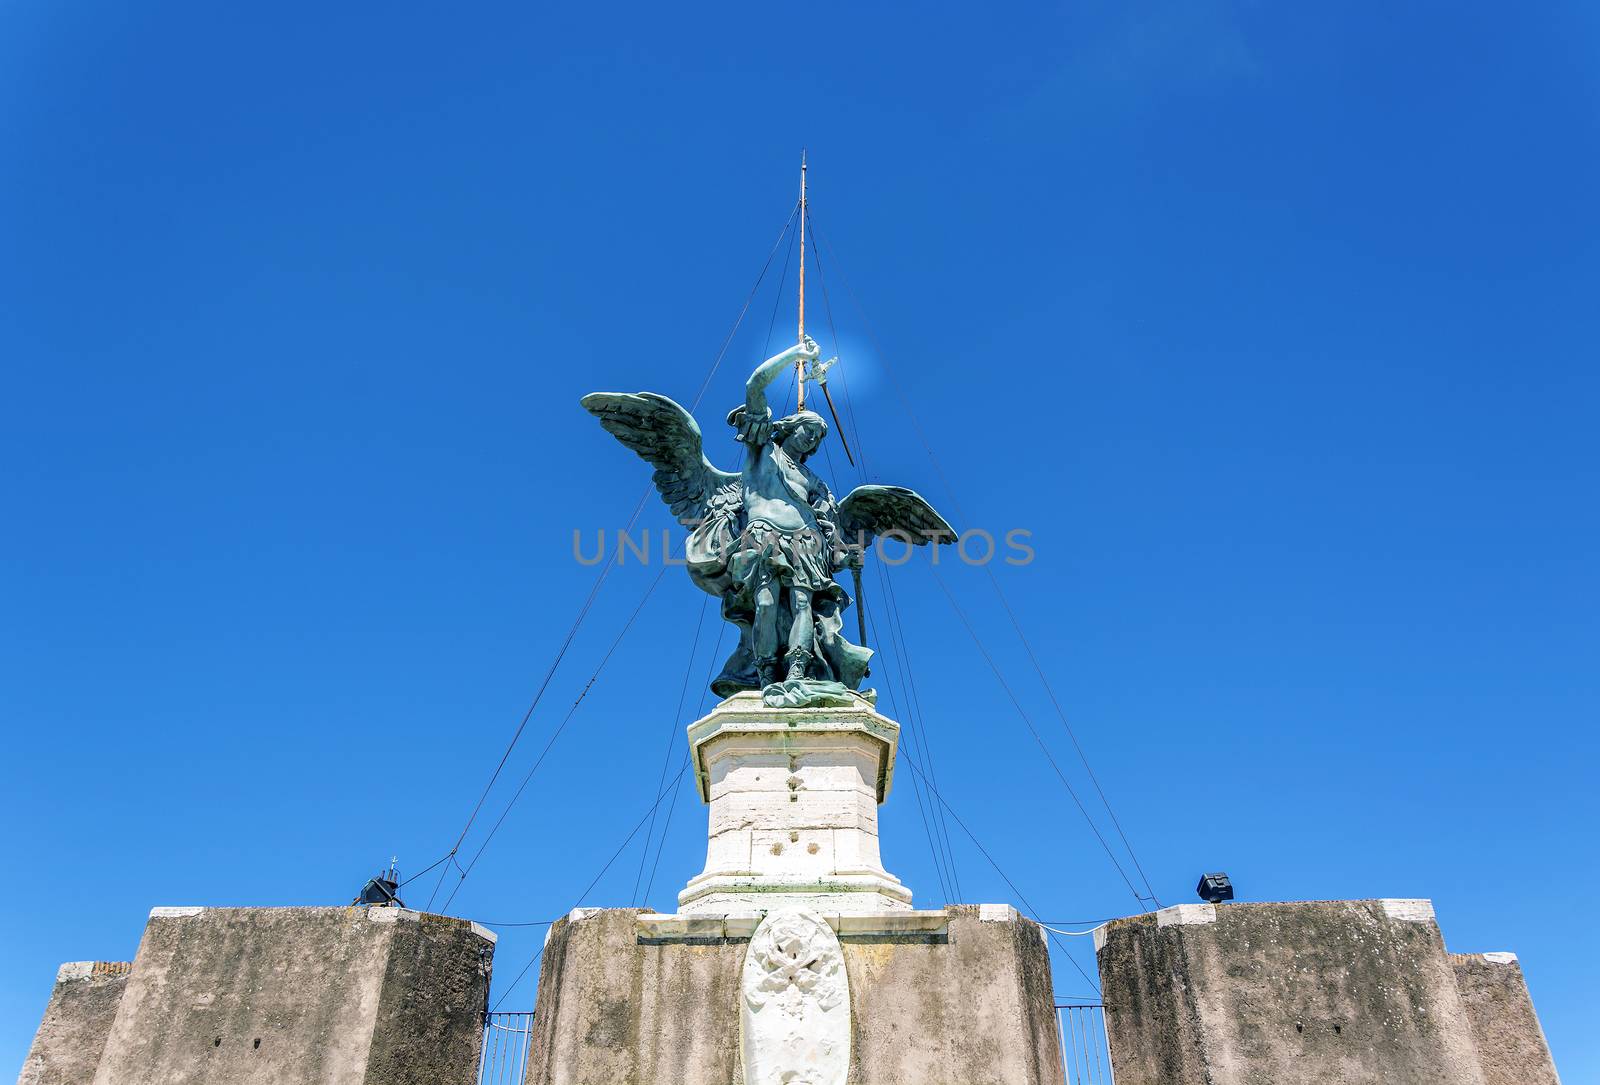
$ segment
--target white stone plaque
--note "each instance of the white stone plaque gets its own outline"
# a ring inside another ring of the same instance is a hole
[[[791,907],[770,912],[755,932],[746,955],[742,975],[740,1036],[745,1085],[846,1085],[850,1058],[851,1029],[848,985],[841,946],[832,928],[819,914],[807,908]]]

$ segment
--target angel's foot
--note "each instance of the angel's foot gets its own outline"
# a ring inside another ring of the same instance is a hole
[[[806,677],[807,668],[811,658],[811,652],[801,648],[791,648],[786,654],[785,658],[787,665],[786,682],[803,681]]]

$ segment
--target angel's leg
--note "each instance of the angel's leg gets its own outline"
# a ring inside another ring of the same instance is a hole
[[[790,594],[791,616],[786,657],[788,666],[786,678],[790,680],[805,679],[813,648],[813,617],[811,607],[811,591],[791,587]]]
[[[764,686],[777,682],[779,638],[779,586],[774,580],[770,568],[763,563],[755,592],[755,612],[753,626],[753,643],[758,677]]]

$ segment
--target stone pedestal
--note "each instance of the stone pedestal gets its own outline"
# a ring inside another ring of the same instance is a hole
[[[770,909],[787,902],[834,914],[858,914],[911,908],[911,892],[882,867],[876,810],[891,790],[899,726],[863,701],[849,708],[769,708],[756,691],[733,695],[689,727],[688,737],[699,794],[710,807],[706,867],[679,893],[679,909],[684,913],[711,914]]]

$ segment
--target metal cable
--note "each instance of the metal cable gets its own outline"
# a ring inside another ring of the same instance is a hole
[[[442,864],[450,860],[453,857],[448,853],[417,873],[401,881],[396,887],[397,891],[404,886],[428,873]]]
[[[673,802],[668,806],[667,819],[662,832],[651,867],[651,872],[640,903],[648,901],[664,849],[667,835],[677,807],[677,790],[675,790]],[[719,631],[709,663],[697,714],[704,711],[705,701],[721,652],[728,626],[724,624]],[[686,764],[689,760],[690,752],[686,747],[685,756]]]
[[[927,807],[933,803],[930,798],[925,805],[920,777],[913,775],[913,788],[917,801],[944,902],[949,903],[954,902],[944,866],[943,856],[935,838],[935,834]],[[892,671],[884,676],[891,709],[897,717],[903,715],[894,686],[894,675]],[[879,637],[878,624],[872,614],[867,614],[867,620],[875,640]],[[910,728],[907,732],[907,756],[915,756]]]
[[[886,598],[891,654],[904,691],[908,741],[918,734],[923,756],[936,782],[937,774],[932,744],[927,732],[926,717],[922,711],[908,643],[893,590],[889,570],[881,562],[878,567],[879,578]],[[947,902],[957,902],[962,895],[946,819],[941,808],[935,805],[932,811],[933,825],[930,842],[934,847],[936,868],[943,863],[939,876]],[[861,458],[856,470],[861,483],[869,482],[866,450],[856,425],[853,403],[849,395],[846,367],[841,367],[841,378],[844,384],[845,403],[852,441]],[[817,278],[823,296],[825,312],[836,356],[840,345],[820,249],[813,249],[817,264]],[[825,445],[831,476],[834,472],[831,455]],[[809,209],[805,209],[805,222],[812,223]],[[855,604],[865,610],[863,601],[858,599]],[[844,422],[838,418],[843,437]],[[922,810],[923,818],[929,818],[928,811]]]
[[[609,647],[585,685],[523,779],[465,869],[461,870],[460,878],[441,908],[447,910],[461,886],[484,853],[509,814],[590,691],[607,663],[620,645],[669,567],[664,564],[647,588],[643,596]]]
[[[1092,820],[1077,793],[1065,776],[1035,727],[1025,709],[989,653],[941,576],[935,570],[934,577],[969,635],[1017,710],[1031,735],[1089,825],[1091,830],[1136,899],[1142,902],[1145,898],[1140,895],[1102,834]]]
[[[454,858],[479,814],[488,796],[551,682],[617,559],[620,549],[620,545],[603,566],[549,667],[536,693],[460,833],[447,854],[448,858]],[[654,484],[645,487],[623,532],[631,532]],[[442,872],[425,909],[430,911],[444,880]]]
[[[671,755],[675,746],[688,684],[693,671],[710,595],[704,594],[688,661],[686,665],[677,706],[669,721],[668,739],[658,780],[658,789],[663,785],[671,762]],[[630,903],[637,903],[639,889],[654,838],[655,818],[653,813],[641,853],[639,867],[630,897]]]
[[[1148,895],[1133,892],[1141,902],[1148,900],[1160,903],[1142,866],[1087,758],[1033,649],[992,570],[986,567],[986,573],[1033,665],[1048,693],[1063,727],[1067,732],[1122,843],[1148,891]],[[890,379],[924,450],[944,484],[960,516],[966,518],[955,488],[951,483],[923,430],[917,417],[898,380]],[[886,367],[892,368],[892,363],[879,342],[861,303],[841,270],[838,275],[860,316],[863,326]],[[830,243],[816,228],[808,213],[806,218],[818,240],[817,250],[827,249],[837,269],[837,260]],[[1084,815],[1093,830],[1093,821],[1084,809]],[[1121,873],[1120,863],[1115,863]]]
[[[1028,916],[1036,922],[1038,914],[1027,898],[944,798],[928,778],[914,758],[907,756],[906,763],[916,775],[920,776],[937,801],[942,804],[979,851],[994,868],[1024,907]],[[1067,959],[1098,995],[1100,988],[1070,953],[1065,943],[1061,943],[1052,933],[1051,938],[1057,942]]]
[[[1154,902],[1158,908],[1162,906],[1144,869],[1088,760],[1082,746],[1068,720],[1059,700],[1018,620],[991,569],[984,567],[1015,631],[1044,686],[1059,719],[1067,733],[1083,765],[1148,893],[1147,899]]]
[[[932,852],[944,903],[957,903],[961,892],[954,879],[952,858],[948,853],[947,840],[945,854],[941,855],[937,831],[930,828],[927,809],[923,802],[919,787],[914,779],[914,788]],[[911,713],[909,698],[905,714],[901,712],[892,684],[893,670],[884,676],[892,710],[897,717],[905,717],[905,736],[908,744],[915,745],[920,726],[915,715]],[[910,692],[905,670],[910,660],[902,658],[904,635],[901,629],[898,644],[891,635],[891,643],[896,649],[886,657],[893,660],[895,669],[900,671],[901,684]],[[836,481],[837,472],[828,446],[824,444],[823,449],[828,468],[829,483],[836,492],[839,488]],[[929,756],[925,733],[921,739],[925,757]],[[856,599],[855,605],[862,608],[862,614],[866,614],[862,599]],[[877,637],[876,623],[873,623],[873,637]],[[950,889],[953,884],[957,886],[954,897]],[[891,613],[891,621],[898,621],[898,616]],[[879,570],[881,582],[883,570],[880,564]],[[837,346],[837,335],[834,331],[834,341]],[[897,628],[891,625],[891,633]],[[935,807],[935,818],[939,812]]]
[[[786,249],[785,265],[779,281],[776,287],[774,303],[764,349],[770,355],[772,339],[779,308],[783,299],[783,288],[786,283],[789,265],[793,255],[794,239],[791,238],[790,246]]]
[[[926,726],[926,717],[920,702],[920,694],[916,686],[910,653],[893,586],[892,575],[886,563],[880,562],[879,569],[892,621],[891,628],[898,637],[900,655],[904,656],[906,673],[902,681],[909,691],[917,719],[924,760],[934,784],[938,785],[937,768],[932,745]],[[943,844],[957,898],[963,895],[955,868],[953,850],[950,844],[947,821],[941,807],[935,811],[939,829],[943,835]]]
[[[738,317],[719,350],[715,361],[703,381],[690,406],[691,413],[698,407],[718,369],[752,302],[779,247],[793,225],[800,206],[797,202],[762,266],[755,281],[742,306]]]
[[[447,859],[455,857],[545,692],[620,553],[620,546],[602,568],[537,692],[456,840],[443,859],[426,869],[431,870]],[[723,341],[691,404],[690,411],[696,409],[718,370],[753,301],[777,251],[795,223],[800,207],[797,201],[767,256],[729,332]],[[654,486],[653,482],[645,486],[624,531],[631,532]],[[426,906],[430,910],[445,879],[442,872]]]
[[[687,761],[666,788],[657,794],[654,801],[616,850],[579,896],[573,908],[578,908],[635,837],[667,793],[675,787],[688,768]],[[490,1013],[497,1010],[525,975],[542,958],[543,946],[517,975],[490,1009]]]

